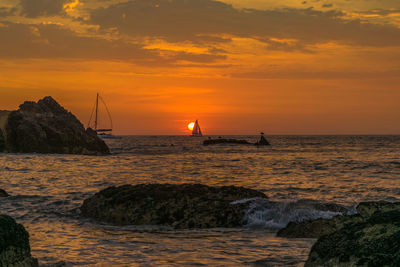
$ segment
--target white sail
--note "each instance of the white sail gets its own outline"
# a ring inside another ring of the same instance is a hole
[[[201,137],[202,135],[202,133],[200,127],[198,123],[198,120],[196,120],[195,124],[192,131],[192,136]]]
[[[102,138],[115,138],[112,134],[113,126],[111,115],[106,104],[100,95],[97,92],[95,105],[92,111],[88,124],[88,128],[91,127],[91,123],[94,112],[94,125],[93,130],[97,132],[98,136]],[[103,104],[107,113],[110,124],[110,128],[104,128],[98,127],[99,125],[99,120],[98,122],[99,116],[99,106],[100,102]]]

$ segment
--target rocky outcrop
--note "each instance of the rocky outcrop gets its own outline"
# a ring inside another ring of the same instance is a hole
[[[251,143],[245,140],[231,139],[220,138],[216,139],[212,139],[204,140],[203,143],[204,146],[210,145],[225,144],[232,144],[249,145],[253,145],[253,143]]]
[[[30,267],[37,267],[38,263],[36,259],[32,258],[30,251],[29,239],[29,235],[22,225],[16,223],[14,219],[9,216],[5,215],[0,215],[0,266]]]
[[[36,103],[29,101],[22,104],[17,111],[12,111],[8,116],[4,128],[5,137],[4,135],[5,145],[2,151],[22,153],[30,153],[34,152],[41,153],[85,154],[109,154],[109,150],[106,144],[97,136],[96,132],[90,129],[86,130],[79,120],[71,113],[66,110],[51,97],[46,97]],[[0,146],[1,144],[1,136],[0,138]]]
[[[337,216],[331,219],[319,219],[297,223],[293,222],[288,224],[287,227],[278,232],[278,236],[289,237],[312,238],[319,238],[312,248],[305,266],[400,266],[400,202],[396,203],[384,202],[362,202],[357,207],[357,214]]]
[[[5,149],[5,126],[7,122],[10,111],[4,110],[0,110],[0,152],[4,151]]]
[[[351,223],[346,224],[341,228],[333,233],[323,236],[316,242],[312,248],[305,266],[400,266],[400,209],[395,210],[383,211],[377,211],[361,222]]]
[[[9,195],[5,190],[1,189],[0,190],[0,197],[8,197]]]
[[[400,202],[396,202],[392,203],[392,202],[379,201],[377,202],[361,202],[357,207],[357,213],[364,218],[367,218],[377,212],[384,212],[394,210],[400,210]]]
[[[249,204],[242,202],[235,204],[230,203],[237,200],[252,198],[267,198],[264,194],[254,190],[232,186],[214,187],[198,184],[183,184],[179,185],[167,184],[139,184],[137,185],[126,185],[118,187],[110,187],[85,200],[81,208],[82,214],[87,217],[93,218],[101,221],[119,225],[161,225],[168,226],[179,229],[190,228],[238,227],[242,225],[242,221]]]
[[[235,139],[228,139],[224,138],[210,139],[212,138],[203,141],[203,145],[206,146],[210,145],[227,144],[249,145],[264,146],[270,146],[270,144],[266,138],[262,135],[261,134],[260,140],[255,143],[248,142],[247,140]]]
[[[270,146],[270,144],[268,140],[262,135],[261,134],[260,140],[255,143],[255,145],[260,146]]]
[[[4,151],[5,149],[5,138],[2,130],[0,128],[0,152]]]

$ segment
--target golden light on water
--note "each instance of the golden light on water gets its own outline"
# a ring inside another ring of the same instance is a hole
[[[194,122],[190,122],[188,125],[188,128],[191,132],[193,130],[195,122],[194,124]]]

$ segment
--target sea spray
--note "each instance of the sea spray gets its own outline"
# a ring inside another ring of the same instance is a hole
[[[250,202],[249,207],[243,219],[243,226],[250,228],[261,228],[275,231],[285,227],[291,221],[299,222],[307,220],[311,220],[321,218],[328,219],[338,215],[347,214],[347,215],[356,213],[354,206],[346,206],[330,203],[323,203],[312,200],[301,200],[293,202],[272,202],[265,199],[257,198],[250,199],[245,199],[232,202],[232,205]]]

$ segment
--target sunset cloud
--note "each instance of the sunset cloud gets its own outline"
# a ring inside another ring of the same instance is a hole
[[[65,4],[73,2],[73,0],[20,0],[21,12],[21,14],[28,17],[33,18],[41,16],[51,16],[63,14],[65,12],[64,9]]]
[[[144,49],[143,45],[126,42],[119,40],[108,40],[96,37],[81,36],[66,28],[55,24],[43,24],[33,25],[10,23],[3,23],[0,27],[0,36],[5,37],[0,44],[0,57],[3,58],[71,58],[85,60],[116,60],[132,62],[136,64],[151,65],[168,65],[177,63],[177,61],[188,61],[202,63],[212,62],[216,60],[225,58],[223,56],[200,53],[193,54],[181,51],[171,52],[163,52],[158,49]]]
[[[264,10],[237,8],[229,4],[213,0],[161,0],[105,1],[103,7],[93,6],[93,1],[61,0],[20,0],[21,14],[30,18],[53,16],[49,23],[42,20],[24,22],[3,21],[0,25],[0,32],[4,40],[0,45],[0,52],[4,57],[51,58],[71,58],[131,61],[140,64],[148,65],[156,62],[161,65],[183,62],[204,63],[212,63],[230,58],[231,50],[239,38],[252,39],[264,45],[265,53],[276,50],[309,53],[316,52],[313,46],[323,43],[335,42],[340,44],[370,47],[393,47],[400,46],[400,29],[392,24],[380,24],[368,22],[358,17],[349,19],[344,12],[337,10],[322,11],[311,9],[287,8]],[[16,7],[0,7],[0,16],[6,17],[15,12]],[[76,9],[88,17],[68,18],[67,10]],[[372,12],[382,17],[396,14],[396,10],[389,11],[380,9]],[[56,15],[63,16],[58,20]],[[68,20],[75,23],[68,24]]]
[[[112,29],[121,34],[132,36],[150,36],[164,39],[171,42],[191,41],[197,43],[207,42],[203,38],[207,36],[230,35],[263,39],[268,38],[288,38],[297,39],[304,43],[314,43],[336,41],[351,44],[370,46],[387,46],[400,45],[400,29],[392,25],[382,25],[363,22],[357,19],[345,19],[345,14],[339,11],[319,11],[311,9],[299,9],[289,8],[272,10],[236,9],[230,5],[211,0],[188,1],[182,0],[139,0],[120,3],[96,9],[90,13],[90,19],[86,22],[97,25],[104,31]],[[371,38],[371,35],[379,35],[379,38]]]
[[[385,133],[398,132],[395,127],[400,111],[397,101],[400,81],[400,5],[398,0],[334,0],[280,0],[46,0],[3,0],[0,4],[0,103],[8,108],[21,102],[21,95],[30,95],[39,98],[50,93],[63,101],[85,121],[94,93],[100,90],[108,99],[116,117],[116,124],[125,125],[133,118],[140,123],[138,132],[158,131],[144,118],[153,118],[158,124],[169,125],[166,121],[181,121],[183,117],[207,118],[212,126],[227,129],[226,120],[236,125],[246,120],[246,129],[255,128],[259,123],[271,124],[271,129],[289,129],[291,124],[297,122],[290,117],[303,116],[304,128],[319,130],[312,114],[325,114],[330,120],[320,119],[326,124],[346,120],[346,124],[351,126],[353,120],[363,120],[367,130],[371,116],[386,125]],[[164,129],[163,133],[173,134],[174,125]],[[121,133],[135,133],[131,128],[121,129]],[[358,118],[351,115],[357,102]],[[377,103],[377,93],[384,92]],[[81,98],[78,102],[75,96],[78,91]]]

